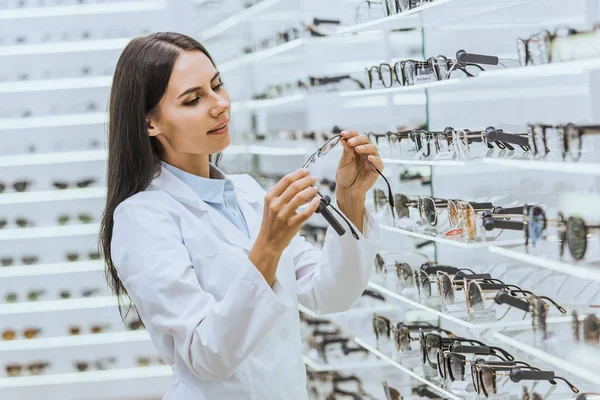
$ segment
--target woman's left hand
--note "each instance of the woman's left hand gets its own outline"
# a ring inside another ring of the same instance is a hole
[[[336,194],[338,197],[343,196],[355,196],[359,199],[365,197],[367,192],[375,183],[380,176],[365,159],[358,154],[363,154],[382,172],[384,167],[376,146],[370,142],[367,136],[358,134],[358,132],[350,130],[341,131],[342,137],[341,143],[344,149],[337,168],[336,175]]]

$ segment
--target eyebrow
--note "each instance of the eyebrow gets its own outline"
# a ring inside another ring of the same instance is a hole
[[[186,95],[195,91],[201,89],[201,86],[196,86],[198,87],[193,87],[188,89],[179,95],[177,98],[178,99],[185,95]],[[210,82],[214,81],[220,74],[220,73],[218,70],[210,80]]]

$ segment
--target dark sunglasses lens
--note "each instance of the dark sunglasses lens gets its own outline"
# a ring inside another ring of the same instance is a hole
[[[4,192],[4,191],[6,187],[6,185],[2,183],[0,183],[0,193]]]
[[[400,328],[399,332],[398,333],[398,339],[399,349],[402,351],[410,351],[410,341],[409,330],[406,328]]]
[[[336,136],[330,140],[326,143],[324,145],[319,151],[319,156],[323,156],[327,154],[339,143],[341,136]]]
[[[544,210],[540,206],[536,206],[531,208],[529,215],[528,228],[528,234],[529,238],[534,246],[542,235],[546,225],[546,218]]]
[[[569,217],[567,224],[567,242],[569,250],[574,259],[579,260],[583,258],[585,254],[587,245],[586,230],[585,223],[582,218],[576,217]]]
[[[397,269],[398,277],[404,282],[412,286],[413,282],[412,281],[412,269],[409,264],[405,263],[401,263],[397,265]]]
[[[385,263],[385,262],[383,258],[380,254],[376,254],[375,263],[378,271],[382,271],[384,267]]]
[[[418,284],[420,285],[420,289],[423,296],[427,298],[431,298],[431,286],[430,281],[428,275],[424,272],[419,270],[418,273],[419,278],[418,279]]]
[[[380,189],[374,189],[373,194],[374,192],[374,205],[375,211],[379,211],[380,207],[384,207],[387,205],[388,201],[387,197],[384,191]]]
[[[435,208],[435,204],[432,198],[424,198],[422,202],[423,210],[423,215],[429,225],[435,225],[437,221],[437,218]]]
[[[398,218],[408,218],[409,216],[408,199],[405,195],[399,194],[395,194],[394,197],[394,204],[396,212]]]
[[[451,356],[449,360],[450,374],[450,376],[453,381],[456,380],[464,380],[462,379],[463,373],[462,368],[463,368],[461,360],[457,357],[455,356]]]
[[[595,345],[597,346],[600,341],[600,327],[599,322],[596,316],[590,313],[583,321],[583,334],[584,342],[588,344]]]
[[[436,355],[439,348],[439,337],[435,335],[429,334],[428,334],[425,339],[427,354],[427,358],[431,361],[436,360]]]
[[[481,380],[482,388],[488,395],[491,394],[495,394],[496,390],[495,380],[494,375],[492,371],[488,369],[482,369],[481,374]]]
[[[387,321],[386,321],[380,317],[377,317],[373,319],[373,327],[375,331],[377,337],[389,337],[387,329]]]
[[[18,192],[23,192],[27,189],[29,182],[27,181],[19,181],[14,183],[13,188]]]
[[[446,304],[450,304],[454,303],[454,294],[452,282],[449,276],[445,274],[442,274],[441,277],[442,293],[444,300]]]
[[[54,182],[53,185],[55,188],[60,189],[66,189],[68,187],[68,183],[64,182]]]
[[[1,221],[0,219],[0,229],[4,228],[7,224],[8,221],[6,219],[2,219]]]
[[[470,304],[472,309],[476,311],[480,311],[484,309],[483,301],[483,297],[478,285],[474,284],[469,284],[468,289],[468,296]]]

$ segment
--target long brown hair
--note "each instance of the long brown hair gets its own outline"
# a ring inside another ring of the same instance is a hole
[[[121,54],[116,66],[109,98],[107,184],[107,199],[101,223],[99,241],[99,250],[104,254],[106,279],[110,287],[118,298],[119,311],[123,320],[133,310],[138,313],[132,302],[125,304],[121,303],[121,296],[129,296],[119,277],[111,256],[111,243],[114,222],[113,215],[116,208],[122,201],[137,193],[145,190],[160,172],[160,163],[163,153],[162,146],[156,138],[148,135],[145,122],[147,114],[154,111],[165,92],[175,63],[179,55],[185,51],[201,51],[215,64],[207,50],[196,40],[183,34],[168,32],[160,32],[136,38],[129,42]]]

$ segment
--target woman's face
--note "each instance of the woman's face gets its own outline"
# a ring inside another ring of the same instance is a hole
[[[224,150],[230,143],[229,127],[230,109],[231,103],[227,92],[224,87],[219,73],[205,54],[200,51],[186,51],[179,56],[175,64],[169,80],[167,88],[154,113],[148,114],[147,119],[147,128],[150,136],[155,136],[162,143],[168,157],[173,151],[184,153],[199,154],[212,154]]]

